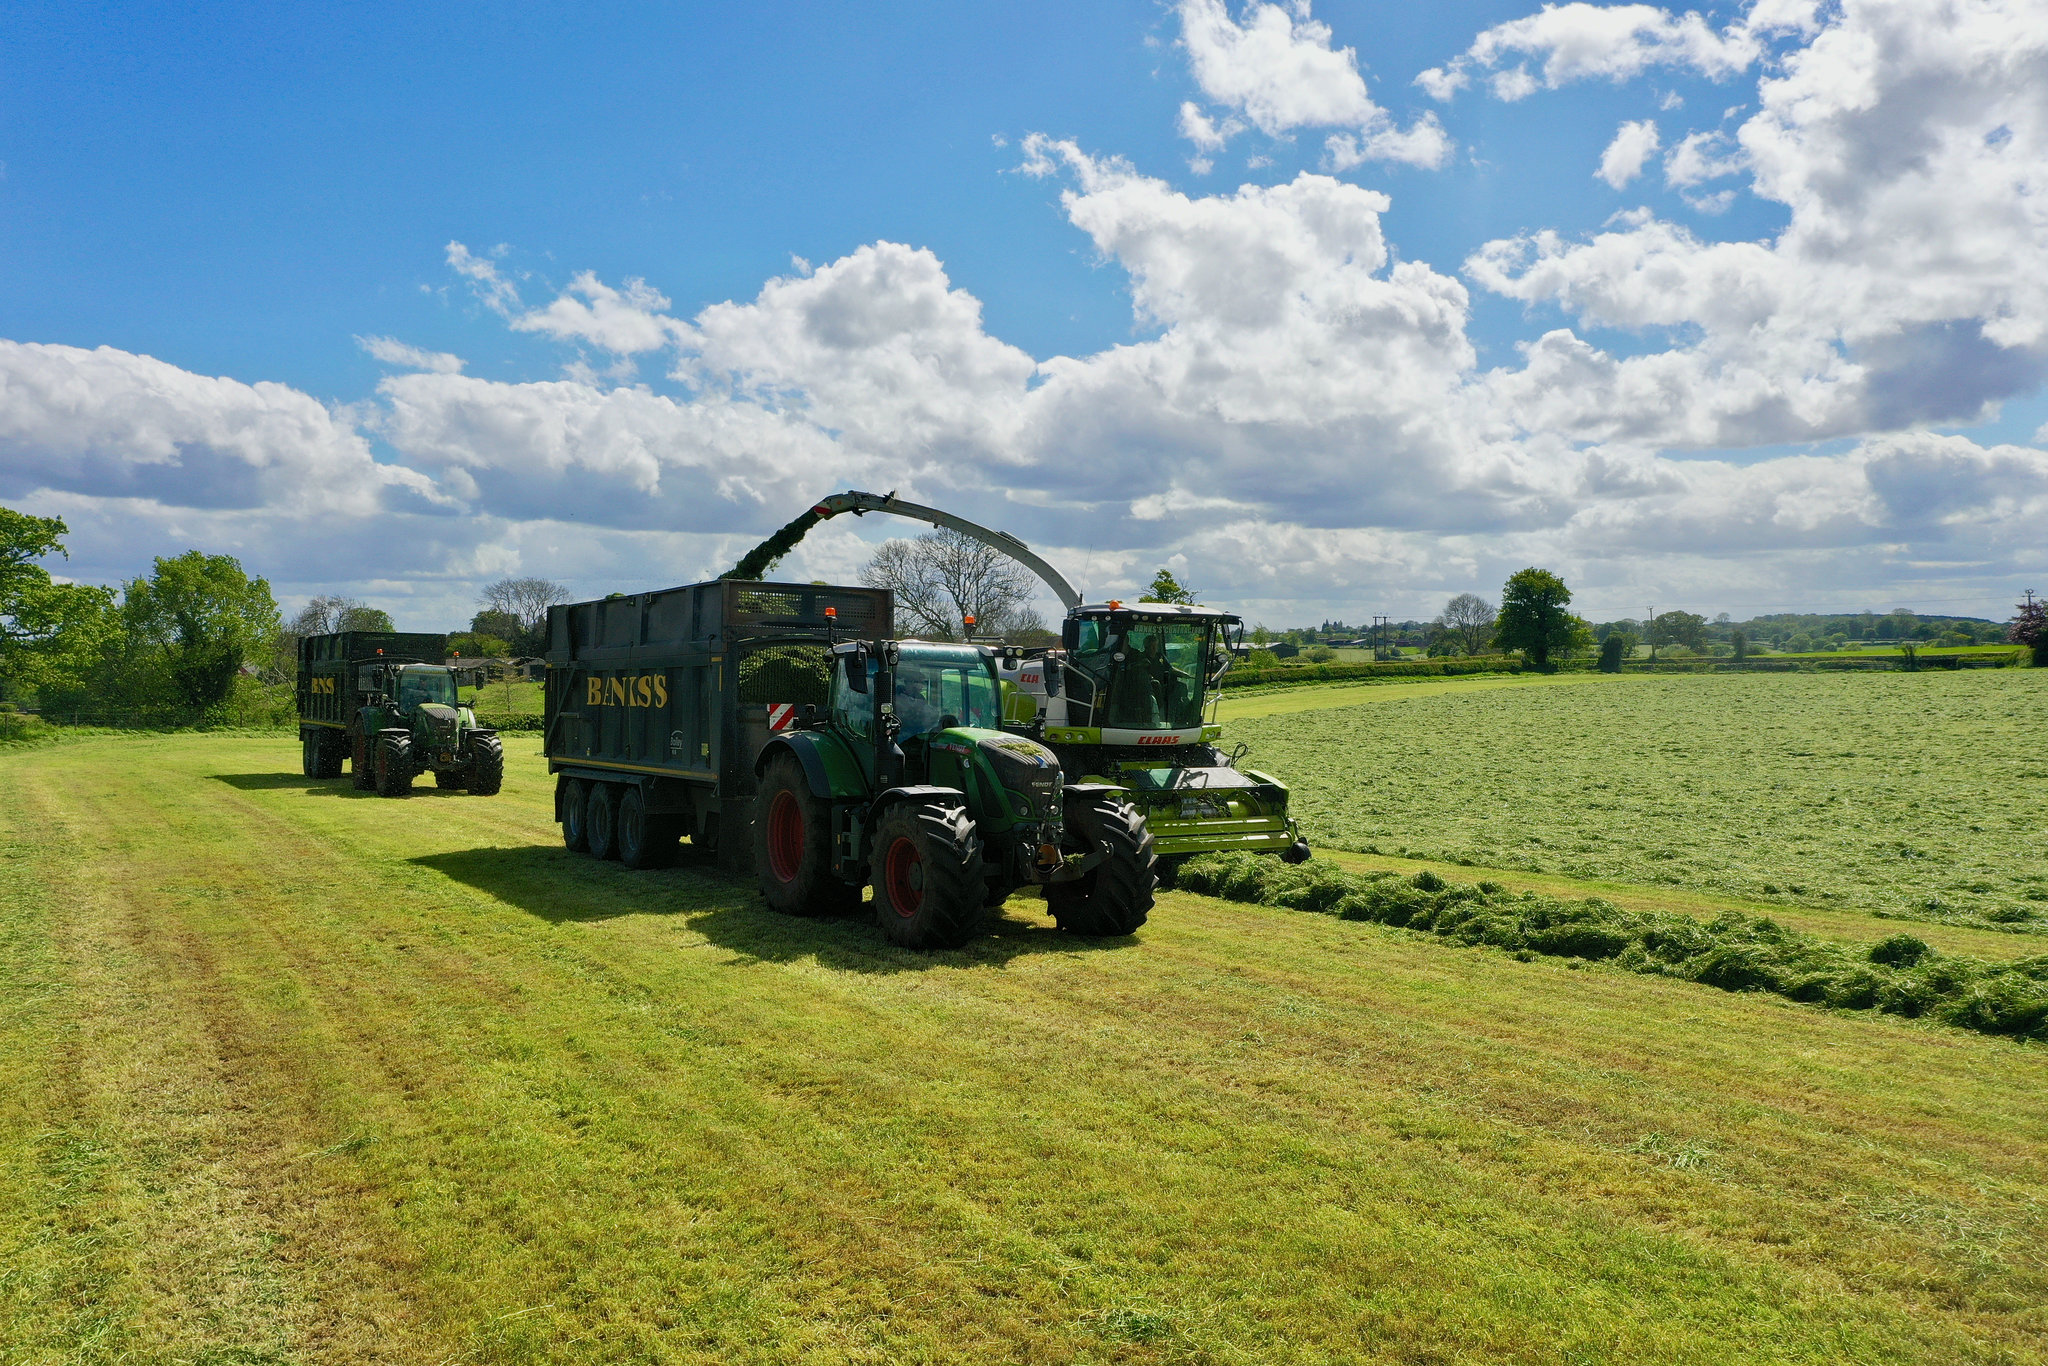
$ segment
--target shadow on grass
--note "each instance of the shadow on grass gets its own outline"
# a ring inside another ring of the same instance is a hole
[[[310,779],[296,773],[261,773],[257,774],[213,774],[208,777],[241,790],[252,791],[297,789],[311,795],[357,798],[376,798],[374,791],[356,789],[347,777],[328,780]],[[425,786],[415,785],[406,800],[425,798],[459,798],[469,796],[466,792],[456,789],[442,789],[430,784]]]
[[[815,919],[780,915],[763,904],[752,880],[735,876],[692,854],[688,845],[675,867],[636,871],[550,845],[460,850],[418,857],[412,861],[553,924],[598,921],[628,916],[681,916],[692,930],[747,962],[787,962],[812,958],[826,967],[854,972],[883,973],[1004,964],[1013,958],[1040,953],[1083,954],[1136,946],[1136,937],[1090,941],[1060,932],[1043,915],[1042,903],[1033,895],[1019,895],[1006,913],[991,913],[985,932],[958,950],[919,953],[890,945],[876,925],[868,902],[853,916]]]

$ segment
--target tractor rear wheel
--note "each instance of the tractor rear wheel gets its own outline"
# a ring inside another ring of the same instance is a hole
[[[961,805],[941,800],[902,801],[888,807],[875,826],[872,874],[876,919],[885,936],[902,947],[923,949],[955,948],[969,940],[983,925],[987,892],[982,846],[974,826]]]
[[[374,765],[370,740],[359,731],[352,732],[351,765],[352,786],[357,790],[368,791],[375,788]]]
[[[756,871],[764,900],[773,909],[786,914],[813,916],[848,913],[859,905],[860,889],[849,885],[832,872],[832,828],[830,807],[812,793],[799,759],[785,751],[770,758],[757,789],[753,834]]]
[[[628,786],[618,801],[615,838],[618,859],[629,868],[646,869],[664,866],[673,859],[680,834],[680,824],[674,816],[648,814],[643,790],[636,786]]]
[[[1132,934],[1145,922],[1154,903],[1155,844],[1142,817],[1128,803],[1108,796],[1085,796],[1070,803],[1065,810],[1067,834],[1088,852],[1107,847],[1108,858],[1075,881],[1047,884],[1045,892],[1048,908],[1062,931],[1089,937],[1114,937]]]
[[[470,794],[481,796],[496,795],[502,787],[504,764],[502,741],[497,735],[478,735],[471,738],[471,756],[468,766],[461,776]]]
[[[598,781],[587,783],[588,792],[585,804],[585,818],[589,852],[594,858],[613,859],[619,857],[616,838],[618,793],[615,783]]]
[[[409,795],[414,775],[411,758],[411,742],[409,737],[401,734],[379,735],[376,747],[375,774],[375,790],[382,797],[403,797]]]
[[[589,853],[588,831],[586,817],[587,784],[581,780],[569,778],[563,780],[558,791],[558,802],[564,844],[570,852]]]

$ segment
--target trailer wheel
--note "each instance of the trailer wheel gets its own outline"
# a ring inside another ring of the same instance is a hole
[[[1114,797],[1088,797],[1073,801],[1065,811],[1068,834],[1090,850],[1106,845],[1110,856],[1075,882],[1047,884],[1046,903],[1060,929],[1087,937],[1114,937],[1132,934],[1144,924],[1154,903],[1155,844],[1142,817],[1127,803]]]
[[[377,742],[375,768],[375,790],[382,797],[403,797],[409,795],[414,775],[411,760],[411,744],[409,736],[395,735],[379,735]]]
[[[618,796],[617,785],[603,781],[593,781],[586,784],[588,790],[585,805],[588,851],[594,858],[615,860],[619,855],[616,836]]]
[[[320,757],[320,739],[318,731],[310,728],[302,728],[301,736],[302,744],[302,774],[309,779],[319,777]]]
[[[375,788],[375,774],[368,738],[359,731],[353,731],[352,736],[351,761],[352,786],[357,790],[366,791]]]
[[[316,732],[318,739],[315,755],[316,771],[311,775],[317,779],[332,779],[341,776],[348,746],[343,737],[329,729],[323,728]]]
[[[479,735],[471,738],[471,758],[467,767],[460,775],[471,795],[486,796],[497,794],[502,788],[504,764],[502,741],[497,735]]]
[[[646,869],[664,866],[673,859],[681,827],[674,817],[647,813],[644,794],[638,786],[627,786],[617,805],[615,841],[619,860],[629,868]]]
[[[962,805],[935,800],[898,802],[888,807],[876,823],[872,872],[877,923],[893,943],[909,948],[934,949],[958,947],[980,930],[985,915],[986,881],[981,842]]]
[[[830,806],[813,794],[799,761],[786,751],[771,757],[757,789],[753,835],[755,863],[763,898],[771,908],[786,914],[814,916],[846,913],[858,907],[861,892],[832,873],[832,831]]]
[[[579,853],[589,853],[588,831],[586,817],[586,782],[573,778],[565,778],[561,782],[557,797],[564,843],[569,851]]]

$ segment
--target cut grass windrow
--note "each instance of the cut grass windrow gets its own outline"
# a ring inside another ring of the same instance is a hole
[[[1919,938],[1899,933],[1861,951],[1785,928],[1768,918],[1726,913],[1706,922],[1681,914],[1625,910],[1597,897],[1572,902],[1531,892],[1511,893],[1495,883],[1454,884],[1427,870],[1405,879],[1391,872],[1350,873],[1322,862],[1291,866],[1249,854],[1224,854],[1191,861],[1178,874],[1183,889],[1231,899],[1407,928],[1467,946],[1489,946],[1513,953],[1608,961],[1631,972],[1672,977],[1733,991],[1769,991],[1802,1002],[1936,1020],[1983,1033],[2048,1039],[2048,954],[2001,963],[1938,954]]]

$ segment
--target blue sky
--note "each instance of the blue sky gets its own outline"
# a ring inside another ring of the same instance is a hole
[[[1594,616],[1624,615],[1649,592],[1708,611],[1905,605],[1992,615],[2043,575],[2037,512],[2048,498],[2038,294],[1986,281],[2040,263],[2040,222],[1996,176],[2040,169],[2041,5],[1983,2],[1908,69],[1854,70],[1867,35],[1932,33],[1934,7],[1901,1],[1713,5],[1694,19],[1648,6],[1183,2],[1034,6],[610,6],[570,15],[512,8],[11,5],[0,21],[0,333],[0,499],[72,521],[75,575],[110,581],[191,544],[234,551],[289,598],[352,591],[420,627],[460,620],[478,584],[503,572],[539,573],[591,594],[707,575],[815,495],[843,486],[903,486],[1076,558],[1105,591],[1173,562],[1219,599],[1276,621],[1421,613],[1533,560],[1562,569]],[[636,298],[662,346],[538,317],[582,275]],[[813,347],[785,325],[829,292],[859,315],[864,359]],[[1928,131],[1984,202],[1960,205],[1945,176],[1886,163],[1901,128]],[[885,528],[825,535],[791,571],[846,575]],[[1619,185],[1594,175],[1624,124],[1654,124],[1658,144]],[[1265,244],[1334,213],[1342,230],[1256,268]],[[364,337],[462,359],[411,375]],[[1704,138],[1704,180],[1671,161],[1685,136]],[[1347,159],[1330,140],[1384,135],[1391,151]],[[518,301],[451,265],[456,242]],[[880,243],[923,254],[842,272]],[[1769,81],[1806,85],[1804,104],[1769,104]],[[1883,92],[1875,114],[1842,95],[1860,80]],[[713,339],[699,315],[730,300],[736,309]],[[1183,106],[1229,136],[1201,146]],[[1891,309],[1903,260],[1920,296]],[[1869,222],[1861,241],[1834,230],[1852,208]]]

